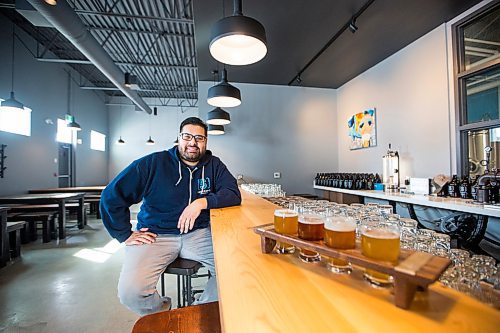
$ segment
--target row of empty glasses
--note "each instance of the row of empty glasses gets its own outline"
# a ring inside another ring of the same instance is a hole
[[[293,196],[269,198],[267,199],[283,208],[275,211],[275,229],[278,233],[296,235],[301,239],[314,241],[324,240],[326,246],[338,249],[348,249],[355,248],[357,238],[360,242],[362,254],[376,260],[382,260],[397,263],[400,248],[425,252],[450,258],[453,263],[439,280],[445,285],[469,294],[486,303],[499,307],[500,303],[500,275],[499,266],[494,258],[483,255],[471,255],[467,250],[451,249],[449,235],[426,229],[419,229],[417,221],[394,214],[391,205],[380,205],[375,203],[346,205],[324,200],[314,200]],[[374,271],[365,270],[365,278],[374,286],[389,286],[392,282],[392,277]],[[325,258],[328,268],[334,273],[350,273],[352,269],[350,263],[335,258]],[[311,262],[320,261],[320,254],[302,248],[298,255],[303,261]],[[295,249],[289,244],[277,243],[276,253],[292,253]]]
[[[240,185],[243,189],[249,192],[265,198],[280,197],[285,197],[286,193],[282,190],[281,185],[277,184],[270,184],[250,183]]]

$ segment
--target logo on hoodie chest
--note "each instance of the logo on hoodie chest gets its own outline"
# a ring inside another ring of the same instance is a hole
[[[207,177],[203,178],[205,179],[198,179],[197,182],[197,193],[200,195],[204,195],[209,193],[210,191],[211,184],[210,183],[210,179]]]

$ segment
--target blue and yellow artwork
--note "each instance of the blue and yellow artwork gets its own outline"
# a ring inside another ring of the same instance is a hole
[[[352,150],[371,147],[376,145],[376,129],[375,108],[364,111],[356,114],[349,118],[348,123],[347,121],[349,130],[348,135],[351,137],[350,148]]]

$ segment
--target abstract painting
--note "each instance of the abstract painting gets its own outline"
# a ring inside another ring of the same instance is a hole
[[[351,138],[350,145],[350,149],[353,150],[371,147],[376,146],[376,115],[375,108],[371,108],[359,113],[355,114],[347,121],[349,130],[348,134]]]

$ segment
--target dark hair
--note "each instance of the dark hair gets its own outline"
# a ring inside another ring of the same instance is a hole
[[[187,125],[192,125],[199,126],[203,128],[205,133],[205,137],[207,135],[208,127],[200,118],[194,117],[188,117],[190,118],[186,118],[180,125],[179,132],[182,132],[183,127]]]

